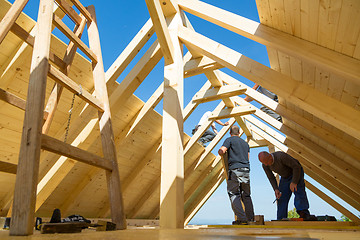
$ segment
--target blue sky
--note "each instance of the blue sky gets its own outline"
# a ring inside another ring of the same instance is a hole
[[[99,0],[82,0],[83,5],[95,5],[99,27],[105,71],[106,71],[149,18],[149,14],[144,0],[119,1]],[[269,66],[266,48],[262,45],[252,41],[191,15],[187,15],[196,31],[233,49],[265,65]],[[255,214],[264,215],[266,220],[276,219],[276,205],[272,203],[275,198],[273,191],[257,159],[257,153],[268,148],[251,149],[250,155],[251,171],[251,188]],[[197,224],[230,224],[233,219],[233,215],[226,190],[226,183],[224,182],[200,210],[190,223]],[[255,0],[228,0],[224,1],[204,0],[206,2],[253,20],[259,22]],[[144,101],[148,99],[163,80],[163,69],[164,63],[162,59],[137,90],[134,94]],[[308,196],[310,203],[310,213],[317,215],[332,215],[339,219],[341,214],[308,190]],[[188,104],[195,93],[199,90],[206,80],[204,74],[184,79],[184,107]],[[184,131],[191,136],[191,130],[205,111],[214,109],[219,101],[201,104],[188,119],[184,124]],[[156,38],[155,34],[139,54],[118,79],[120,83],[150,45]],[[38,1],[30,1],[24,11],[34,19],[37,19]],[[253,86],[252,82],[224,68],[225,72],[248,85]],[[307,180],[335,199],[337,198],[306,175]],[[359,212],[350,207],[342,201],[338,201],[358,216]],[[61,39],[68,42],[56,29],[54,33]],[[155,108],[162,115],[162,103]],[[289,205],[289,209],[293,209],[293,197]],[[223,141],[213,150],[215,154]],[[87,42],[85,33],[83,42]]]

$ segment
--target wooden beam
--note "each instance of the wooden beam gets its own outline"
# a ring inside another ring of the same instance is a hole
[[[153,25],[151,19],[149,19],[136,35],[121,53],[119,56],[110,67],[106,72],[105,76],[106,78],[106,82],[115,82],[120,75],[141,49],[154,33]]]
[[[201,74],[206,72],[211,71],[222,68],[224,67],[215,61],[207,57],[200,57],[195,59],[190,59],[189,61],[185,62],[184,67],[184,76],[185,78]]]
[[[166,18],[167,17],[171,16],[179,12],[179,8],[177,2],[179,0],[159,0],[160,3],[161,1],[161,7],[163,12]]]
[[[162,134],[161,171],[160,200],[160,227],[166,229],[184,228],[184,166],[183,143],[183,75],[183,52],[182,47],[178,39],[178,28],[181,24],[180,14],[176,14],[169,25],[169,34],[170,39],[166,43],[173,49],[171,61],[165,56],[164,80],[163,115]],[[158,0],[146,0],[148,5],[150,1],[156,5],[160,4]],[[157,15],[163,16],[161,11],[157,10]],[[155,29],[157,34],[160,32],[156,30],[156,24],[153,19]],[[150,12],[154,10],[153,7],[149,7]]]
[[[93,63],[93,76],[96,96],[104,105],[104,111],[103,113],[99,111],[99,123],[102,147],[104,158],[110,161],[112,165],[112,171],[106,171],[106,175],[109,199],[111,211],[112,222],[116,224],[116,230],[125,229],[127,227],[122,194],[118,164],[116,149],[114,139],[108,94],[106,84],[105,75],[102,57],[100,40],[97,26],[97,22],[94,5],[91,5],[86,8],[91,13],[92,21],[88,26],[89,41],[90,49],[92,49],[96,55],[98,61],[95,67]]]
[[[28,44],[32,47],[34,46],[34,39],[35,39],[31,34],[26,31],[20,26],[18,24],[14,23],[11,29],[12,32]],[[49,56],[49,60],[61,69],[65,68],[66,64],[63,62],[61,58],[60,58],[50,51]]]
[[[172,40],[170,36],[169,31],[159,0],[146,0],[146,2],[149,12],[151,18],[154,25],[154,27],[164,58],[166,66],[167,65],[172,64],[174,61],[174,46],[172,42]]]
[[[67,26],[63,23],[61,19],[54,14],[54,18],[53,22],[56,27],[66,36],[77,45],[80,50],[87,56],[91,59],[93,63],[97,63],[98,61],[96,54],[87,47]]]
[[[47,75],[49,63],[48,63],[50,47],[51,29],[53,5],[53,1],[40,0],[38,20],[38,33],[36,37],[32,58],[29,83],[26,106],[20,149],[15,188],[10,235],[30,235],[33,233],[36,196],[36,190],[38,178],[40,154],[41,136],[41,130],[43,119]]]
[[[99,111],[104,112],[104,105],[99,99],[95,97],[86,90],[82,88],[82,86],[77,84],[71,79],[51,65],[49,65],[49,77],[50,77],[58,83],[62,85],[62,86],[66,88],[73,93],[78,95],[80,98],[84,100]]]
[[[239,95],[243,94],[246,90],[246,88],[233,84],[235,85],[226,85],[218,88],[214,88],[203,91],[200,91],[195,94],[195,96],[192,101],[202,103],[221,99]]]
[[[248,128],[246,124],[241,116],[237,116],[233,117],[235,118],[237,122],[240,127],[244,132],[246,135],[248,140],[252,138],[252,134]]]
[[[0,23],[0,45],[4,39],[14,23],[19,16],[26,5],[27,4],[28,0],[15,0],[15,1],[2,19]]]
[[[343,131],[356,138],[360,138],[360,125],[356,123],[360,116],[360,112],[353,108],[343,103],[324,94],[319,91],[265,66],[233,50],[190,30],[182,26],[179,31],[179,38],[188,46],[190,46],[200,52],[250,80],[285,98],[290,102],[316,116],[334,126],[336,126]]]
[[[324,47],[318,45],[291,35],[276,29],[264,25],[249,19],[237,15],[206,3],[199,1],[185,0],[183,1],[179,1],[180,8],[190,13],[227,29],[257,42],[284,52],[290,55],[301,58],[305,61],[320,67],[352,81],[356,84],[360,86],[360,61],[356,59]]]
[[[10,104],[20,109],[25,110],[26,101],[20,98],[15,95],[4,90],[0,88],[0,100],[1,100]]]
[[[110,161],[101,157],[81,149],[73,146],[51,137],[43,134],[41,140],[41,145],[42,149],[76,160],[93,166],[99,167],[103,169],[111,171],[112,169],[112,165]]]
[[[55,0],[60,8],[76,23],[74,24],[80,25],[82,21],[82,19],[79,15],[66,0]]]
[[[360,224],[360,220],[359,217],[358,217],[349,211],[341,205],[335,201],[323,192],[309,182],[305,180],[305,182],[306,188],[313,192],[315,194],[330,205],[337,210],[343,214],[355,223],[359,225]]]
[[[232,108],[228,109],[228,108],[223,109],[217,112],[213,112],[212,116],[208,118],[210,119],[208,120],[215,120],[222,119],[239,116],[250,114],[254,113],[255,111],[254,107],[249,105],[247,106],[239,106]]]
[[[5,172],[7,173],[16,174],[17,170],[17,165],[15,164],[10,163],[6,162],[0,161],[0,172]]]
[[[81,4],[79,0],[70,0],[77,8],[86,18],[89,22],[89,24],[93,21],[92,17],[87,8],[86,8]]]

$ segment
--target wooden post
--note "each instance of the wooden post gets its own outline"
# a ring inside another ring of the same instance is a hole
[[[53,0],[40,0],[38,19],[38,31],[35,40],[31,66],[28,92],[25,113],[17,173],[14,197],[10,235],[29,235],[33,233],[34,223],[34,212],[36,200],[36,192],[38,177],[40,154],[42,124],[43,120],[45,96],[47,74],[48,70],[51,32],[53,12]]]
[[[177,36],[177,31],[178,27],[181,23],[180,15],[176,14],[169,26],[169,30],[174,49],[174,63],[165,65],[164,74],[163,119],[162,142],[161,169],[160,204],[160,228],[184,228],[184,168],[183,145],[183,72],[182,49]]]
[[[90,49],[94,52],[97,57],[97,63],[95,67],[93,62],[93,73],[96,97],[103,102],[104,108],[104,113],[99,112],[99,121],[101,136],[104,158],[111,161],[113,165],[113,171],[106,171],[108,189],[112,220],[116,225],[116,229],[126,229],[126,220],[124,210],[122,194],[120,181],[118,165],[116,151],[112,126],[109,101],[105,79],[105,75],[102,58],[101,48],[96,18],[95,9],[93,5],[86,7],[92,16],[93,20],[88,27],[89,41]]]

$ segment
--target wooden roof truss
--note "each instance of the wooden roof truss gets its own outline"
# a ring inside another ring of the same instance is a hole
[[[84,8],[78,0],[55,0],[59,7],[52,11],[53,0],[40,0],[40,6],[50,10],[40,16],[37,25],[21,12],[28,1],[16,0],[13,5],[1,0],[0,50],[4,51],[0,67],[0,99],[7,103],[2,105],[1,134],[12,140],[8,144],[3,137],[0,143],[7,144],[0,156],[0,181],[9,183],[0,194],[0,215],[13,217],[12,235],[31,235],[34,216],[48,216],[55,205],[64,213],[77,211],[92,217],[112,217],[121,229],[126,227],[125,218],[160,218],[160,227],[179,228],[188,223],[225,178],[221,158],[210,153],[236,121],[246,136],[251,147],[268,146],[270,151],[277,149],[288,153],[300,161],[306,174],[343,200],[355,209],[360,210],[360,124],[359,100],[360,94],[360,36],[355,41],[355,48],[349,48],[342,40],[342,29],[348,23],[344,16],[355,14],[360,8],[358,1],[347,1],[338,6],[339,18],[337,22],[338,35],[332,37],[334,44],[324,41],[322,36],[313,37],[314,32],[303,28],[305,19],[313,14],[302,6],[281,5],[285,16],[294,16],[288,19],[272,12],[278,2],[257,0],[261,24],[197,0],[146,0],[150,18],[105,74],[104,72],[93,6]],[[197,32],[188,19],[187,12],[266,46],[268,51],[271,68]],[[183,124],[200,103],[222,100],[212,112],[213,116],[191,137],[183,133]],[[163,82],[145,104],[135,97],[134,92],[163,57],[165,61]],[[182,104],[184,78],[204,73],[208,80],[185,108]],[[223,127],[213,141],[205,148],[196,142],[215,119],[229,119],[230,125]],[[277,94],[280,102],[275,102],[219,69],[227,68]],[[355,222],[360,223],[359,218],[307,181],[307,187],[321,198]],[[120,83],[115,82],[155,31],[157,38]],[[281,115],[284,122],[279,122],[239,96],[244,94]],[[77,94],[82,101],[76,99],[72,112],[74,130],[66,134],[66,103],[71,102],[71,94]],[[68,46],[51,35],[52,25],[61,30],[70,40]],[[28,78],[28,93],[22,91],[24,87],[12,85],[12,79]],[[91,38],[89,48],[80,39],[86,24]],[[76,24],[73,32],[61,20],[66,15]],[[155,112],[154,108],[163,99],[163,117]],[[30,210],[18,202],[23,197],[28,198]],[[47,76],[55,83],[53,89],[46,86]],[[13,120],[24,124],[24,130],[12,124]],[[104,185],[104,174],[99,168],[106,169],[107,184]],[[4,50],[10,43],[14,46],[9,53]],[[90,61],[78,54],[77,49],[81,50]],[[83,203],[90,195],[94,203]],[[56,140],[66,137],[69,144]],[[26,212],[27,217],[19,218],[21,211]],[[328,14],[327,9],[320,9],[321,14]],[[33,80],[42,78],[41,86]],[[360,29],[347,29],[358,34]],[[32,52],[31,70],[28,64]],[[80,15],[74,10],[73,5],[78,8]],[[318,25],[324,24],[319,16]],[[185,55],[183,45],[189,50]],[[40,148],[50,151],[40,153]],[[37,65],[38,59],[46,59]],[[22,134],[22,142],[16,142]],[[299,18],[301,6],[303,16]],[[25,109],[25,120],[21,119]],[[19,159],[15,156],[20,150]]]

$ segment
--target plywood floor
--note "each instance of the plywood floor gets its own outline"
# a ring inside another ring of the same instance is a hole
[[[344,239],[351,240],[360,239],[360,228],[331,230],[327,229],[317,229],[265,228],[253,228],[253,226],[247,227],[242,226],[234,227],[227,226],[228,228],[217,227],[215,228],[203,228],[167,230],[153,229],[129,229],[120,231],[104,232],[97,232],[94,230],[85,230],[81,233],[71,234],[40,234],[37,230],[32,236],[24,237],[17,237],[9,236],[9,231],[3,230],[0,231],[0,239],[4,240],[41,239],[41,240],[50,239],[56,240],[61,239],[75,239],[79,240],[98,239],[118,239],[125,240],[129,239],[133,240],[142,239],[157,239],[161,240],[170,239],[188,239],[186,240],[195,239],[205,239],[209,240],[216,239]]]

